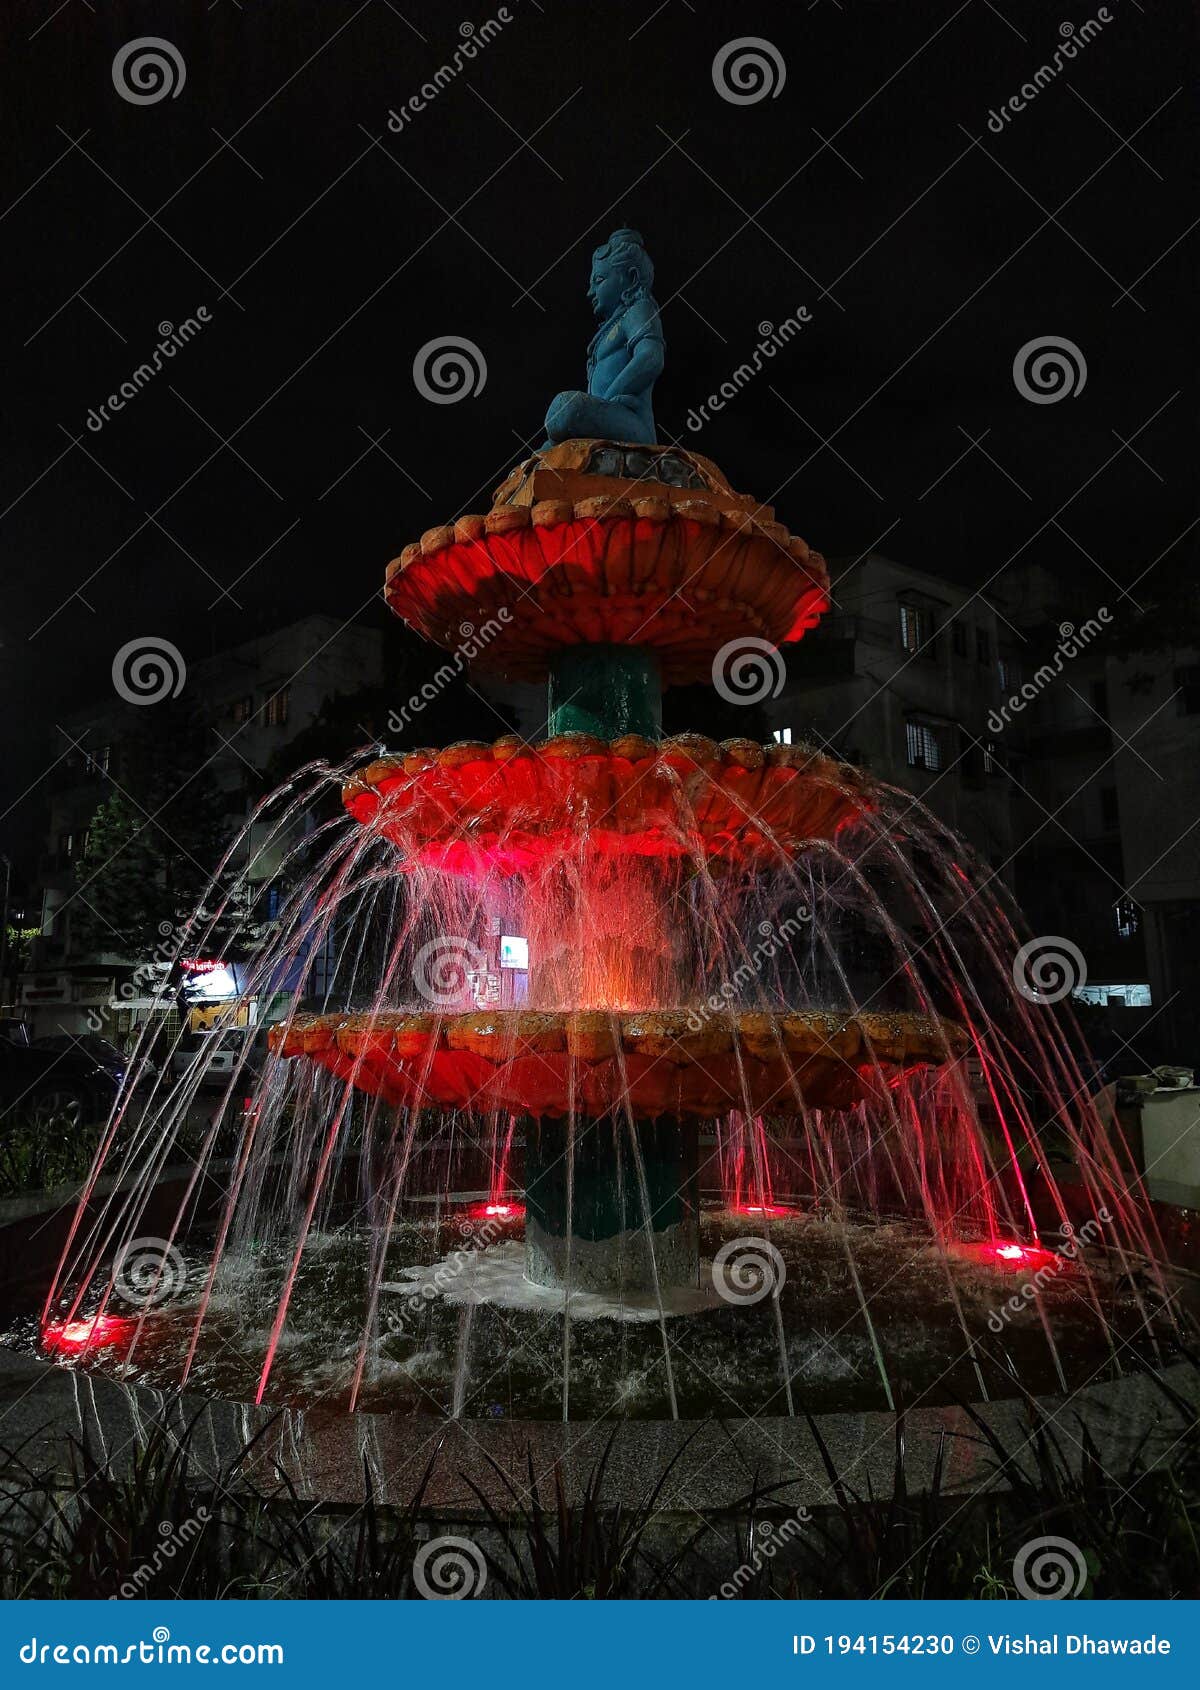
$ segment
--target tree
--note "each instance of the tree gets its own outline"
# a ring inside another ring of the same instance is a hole
[[[136,958],[175,952],[172,940],[195,911],[231,837],[228,795],[220,791],[209,766],[210,754],[197,724],[182,710],[157,705],[152,719],[122,745],[118,771],[109,794],[91,818],[86,846],[76,865],[76,887],[70,903],[73,942],[81,948]],[[241,923],[235,908],[206,943],[212,948],[231,938]]]

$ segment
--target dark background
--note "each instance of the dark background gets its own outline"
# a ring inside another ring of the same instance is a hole
[[[703,451],[831,557],[871,548],[977,586],[1019,561],[1046,563],[1092,608],[1140,576],[1144,590],[1189,541],[1194,455],[1192,8],[1110,0],[1112,21],[999,137],[986,121],[1098,6],[853,0],[741,5],[509,3],[512,22],[399,136],[386,120],[497,7],[410,0],[219,0],[185,5],[9,0],[0,135],[7,262],[5,447],[2,466],[4,787],[0,841],[21,850],[58,715],[109,690],[113,653],[134,635],[166,636],[191,659],[306,611],[376,616],[384,563],[425,528],[489,504],[491,490],[539,433],[548,397],[584,379],[590,249],[622,223],[642,229],[655,261],[669,354],[656,399],[660,435]],[[1087,387],[1069,402],[1033,406],[1014,390],[1012,358],[1024,341],[1051,333],[1071,339],[1087,357]],[[134,35],[166,36],[187,61],[180,97],[139,108],[115,94],[112,56]],[[487,385],[474,399],[436,407],[414,389],[413,354],[441,334],[470,338],[486,357]],[[734,106],[713,89],[713,54],[742,34],[770,39],[788,66],[780,97]],[[754,348],[762,323],[778,324],[804,304],[813,322],[699,435],[685,418]],[[153,350],[162,321],[178,323],[206,304],[213,322],[99,434],[85,419]]]

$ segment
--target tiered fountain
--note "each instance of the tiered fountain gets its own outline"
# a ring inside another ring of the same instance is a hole
[[[830,601],[825,562],[703,457],[656,441],[650,398],[664,348],[641,237],[622,229],[595,254],[590,291],[601,325],[590,349],[588,391],[559,394],[547,413],[548,442],[502,481],[490,511],[430,530],[388,568],[387,601],[412,627],[484,672],[549,683],[547,738],[534,745],[511,735],[302,772],[255,817],[260,849],[284,854],[294,891],[250,982],[261,1001],[289,994],[262,1074],[231,1077],[211,1128],[164,1206],[163,1179],[204,1070],[173,1082],[165,1034],[146,1044],[158,1077],[113,1116],[41,1312],[40,1343],[57,1357],[226,1395],[481,1414],[588,1414],[793,1414],[799,1404],[878,1406],[1052,1386],[1095,1376],[1128,1344],[1159,1354],[1166,1339],[1151,1222],[1129,1152],[1100,1127],[1058,1012],[1013,974],[1020,943],[993,877],[915,800],[808,746],[661,735],[662,688],[711,678],[730,698],[814,627]],[[222,873],[185,943],[195,955],[239,888]],[[298,825],[335,781],[354,823]],[[130,1290],[131,1242],[158,1233],[159,1265]],[[222,1120],[247,1092],[231,1161],[216,1169]],[[490,1226],[441,1262],[451,1228],[482,1212]]]
[[[560,394],[547,415],[548,445],[500,484],[491,512],[428,531],[388,568],[387,601],[417,632],[453,650],[482,627],[492,632],[474,666],[526,681],[548,681],[548,740],[532,747],[513,737],[379,759],[346,787],[347,808],[415,859],[483,885],[501,867],[538,891],[527,903],[528,1009],[378,1015],[347,1028],[339,1015],[297,1023],[281,1035],[283,1053],[319,1061],[397,1104],[514,1113],[526,1119],[526,1274],[537,1282],[592,1290],[669,1292],[699,1285],[699,1123],[735,1111],[780,1117],[851,1106],[908,1069],[952,1061],[966,1046],[961,1028],[922,1014],[836,1016],[810,1009],[696,1011],[704,963],[679,942],[676,896],[679,867],[753,872],[760,861],[834,839],[867,802],[857,772],[799,747],[662,736],[662,690],[789,646],[811,629],[829,603],[825,561],[704,458],[656,443],[649,396],[664,350],[641,237],[623,229],[596,253],[591,292],[602,323],[589,355],[589,392]]]

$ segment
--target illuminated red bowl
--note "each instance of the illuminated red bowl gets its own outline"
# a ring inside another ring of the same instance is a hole
[[[956,1024],[911,1014],[887,1013],[841,1017],[829,1012],[729,1013],[711,1017],[695,1032],[689,1012],[573,1012],[501,1011],[445,1015],[386,1012],[376,1016],[321,1016],[274,1028],[270,1042],[287,1058],[305,1058],[395,1106],[524,1113],[561,1119],[573,1107],[579,1115],[601,1116],[627,1106],[638,1119],[677,1114],[712,1118],[732,1110],[793,1116],[806,1107],[850,1108],[905,1071],[955,1061],[965,1047],[965,1034]]]
[[[717,743],[694,734],[656,742],[632,735],[609,743],[581,735],[564,735],[534,747],[511,737],[380,759],[359,771],[343,791],[344,803],[356,820],[379,829],[398,846],[406,860],[463,872],[494,868],[516,873],[555,855],[577,854],[583,841],[596,853],[737,860],[753,857],[779,861],[815,841],[827,841],[870,808],[866,783],[854,768],[798,746],[761,745],[739,740]]]
[[[828,576],[823,558],[774,519],[774,511],[733,490],[712,461],[676,448],[631,448],[615,442],[569,441],[527,461],[497,489],[492,511],[431,529],[388,566],[385,591],[388,603],[410,626],[440,645],[462,651],[473,667],[527,680],[545,679],[551,657],[566,646],[604,644],[646,646],[658,653],[665,685],[711,679],[713,657],[730,641],[754,637],[778,648],[801,638],[828,608]]]

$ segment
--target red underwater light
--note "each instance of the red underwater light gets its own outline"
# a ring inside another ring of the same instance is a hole
[[[133,1322],[127,1318],[106,1314],[89,1318],[72,1320],[48,1325],[43,1329],[41,1341],[45,1350],[66,1354],[77,1354],[89,1348],[100,1348],[120,1342],[128,1334]]]

